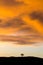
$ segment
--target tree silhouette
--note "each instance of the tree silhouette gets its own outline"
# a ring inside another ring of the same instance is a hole
[[[25,54],[21,53],[21,57],[25,56],[23,55]]]

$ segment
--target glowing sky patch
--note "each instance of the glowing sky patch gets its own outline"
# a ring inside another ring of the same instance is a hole
[[[9,48],[12,50],[13,47],[14,50],[13,46],[14,44],[14,46],[19,45],[20,45],[21,48],[23,44],[24,45],[23,49],[24,48],[23,52],[24,50],[26,54],[25,48],[26,49],[25,47],[28,46],[33,45],[31,46],[35,46],[35,44],[37,48],[37,46],[41,46],[42,45],[43,47],[43,1],[41,0],[0,0],[0,41],[2,41],[0,44],[2,46],[6,44],[2,44],[5,43],[7,43],[8,45],[9,47],[10,44],[8,44],[8,41],[9,43],[12,42],[11,45],[12,44],[12,48]],[[13,53],[11,52],[8,54],[8,56]],[[5,48],[7,47],[5,46],[4,46]],[[3,47],[0,47],[0,49],[1,48]],[[43,54],[42,51],[41,53]],[[37,50],[36,48],[35,50]]]

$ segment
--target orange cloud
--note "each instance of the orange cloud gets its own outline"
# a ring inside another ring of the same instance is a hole
[[[0,4],[2,5],[9,6],[17,6],[20,5],[25,3],[23,1],[15,0],[0,0]]]
[[[38,1],[38,0],[33,1],[35,0],[0,0],[0,35],[5,35],[13,34],[17,33],[17,35],[20,34],[20,38],[16,37],[18,38],[15,40],[21,43],[28,44],[26,43],[30,44],[28,43],[32,44],[39,41],[39,40],[42,41],[43,39],[43,24],[42,26],[43,22],[43,11],[42,13],[43,9],[43,1],[41,0]],[[8,39],[7,37],[5,37],[5,41],[8,40],[6,41],[11,40],[9,41],[14,41],[14,40],[11,36],[11,39],[8,35]],[[21,32],[22,34],[22,39],[21,36]],[[27,36],[24,36],[25,33]],[[2,39],[3,41],[3,36]],[[13,37],[15,37],[14,35]],[[18,32],[19,32],[19,33],[18,34]],[[0,37],[1,37],[2,36],[0,36]],[[24,38],[23,39],[23,37],[24,37]],[[19,39],[19,40],[18,41],[18,39]],[[28,39],[28,40],[27,41],[27,39]]]

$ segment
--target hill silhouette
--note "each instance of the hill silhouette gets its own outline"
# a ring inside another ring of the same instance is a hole
[[[8,62],[12,63],[16,64],[14,63],[19,64],[38,64],[36,63],[41,64],[43,64],[43,58],[33,57],[0,57],[0,62],[7,62],[8,64]]]

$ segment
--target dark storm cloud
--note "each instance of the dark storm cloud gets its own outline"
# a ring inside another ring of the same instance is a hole
[[[4,28],[8,27],[6,28],[11,27],[15,28],[18,27],[22,27],[20,26],[25,25],[25,23],[22,19],[18,18],[15,18],[11,19],[7,21],[6,20],[4,24],[0,19],[0,27]]]
[[[43,12],[39,11],[32,11],[34,12],[30,13],[30,18],[34,20],[36,19],[40,21],[40,23],[42,23],[43,25]]]
[[[22,2],[20,2],[16,0],[0,0],[0,5],[2,2],[2,4],[10,6],[15,5],[20,5],[25,3],[21,1]]]

